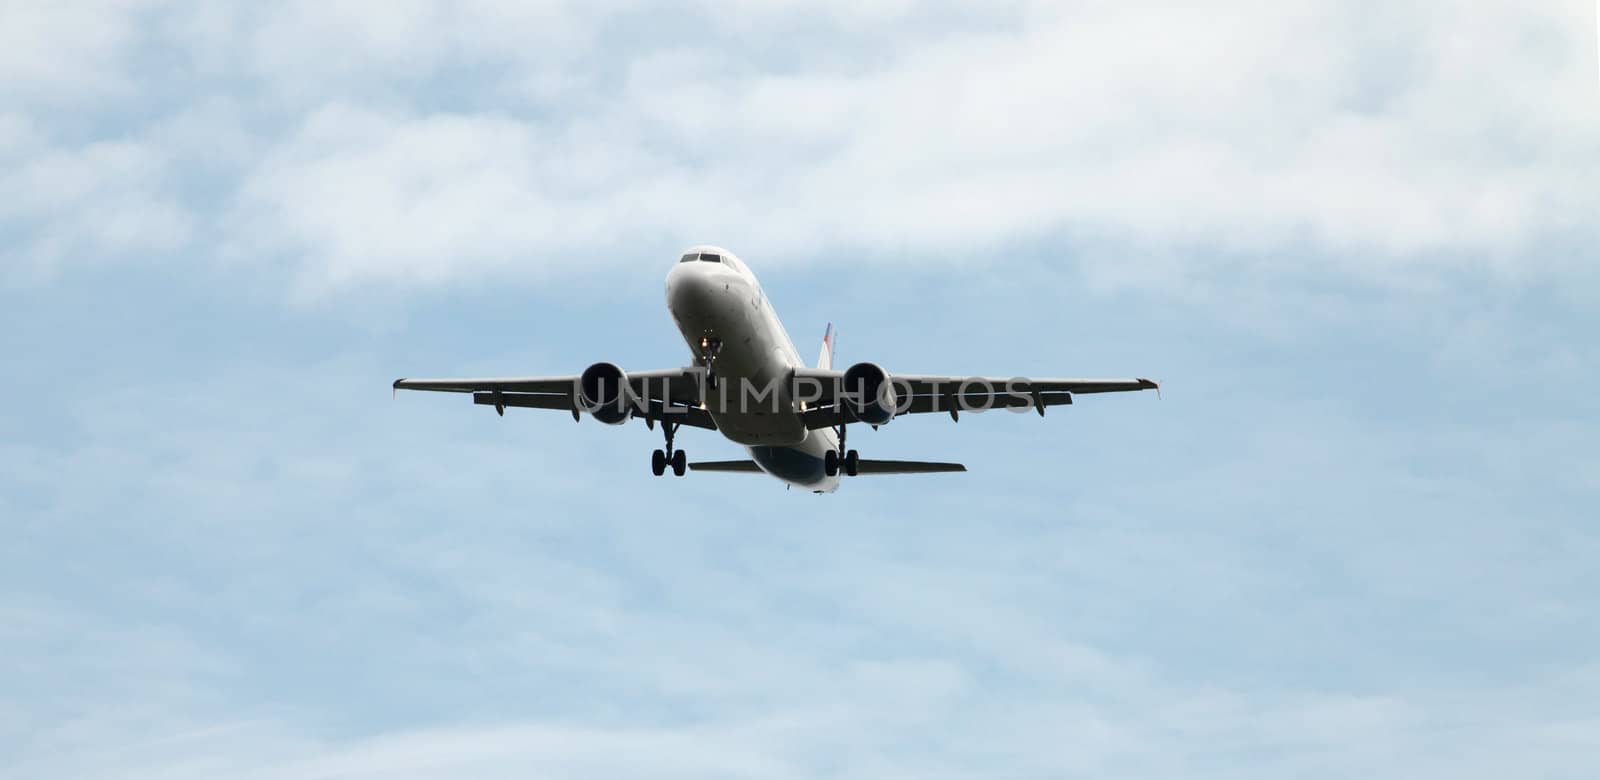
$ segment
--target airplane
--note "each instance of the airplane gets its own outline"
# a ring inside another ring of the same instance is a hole
[[[945,412],[958,421],[961,412],[1000,408],[1043,415],[1047,407],[1072,404],[1074,395],[1159,389],[1150,379],[1039,379],[890,374],[876,363],[859,362],[842,371],[833,370],[836,333],[829,323],[815,367],[806,367],[754,274],[735,254],[717,246],[701,245],[684,251],[666,277],[666,300],[670,314],[694,356],[691,367],[629,372],[610,362],[595,362],[577,375],[478,379],[398,379],[392,388],[472,394],[475,404],[491,406],[503,417],[506,407],[568,411],[576,422],[585,414],[611,426],[642,418],[650,429],[661,426],[666,446],[651,453],[651,473],[683,476],[686,471],[767,474],[790,485],[819,493],[835,492],[844,477],[967,471],[961,463],[864,459],[847,446],[848,425],[855,422],[877,428],[904,414]],[[749,460],[688,462],[684,449],[675,448],[675,435],[681,426],[717,431],[749,452]]]

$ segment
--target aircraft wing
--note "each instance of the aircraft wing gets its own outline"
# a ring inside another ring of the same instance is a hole
[[[1042,416],[1046,407],[1072,404],[1074,395],[1159,389],[1159,383],[1145,378],[1115,379],[1089,378],[970,377],[951,375],[909,375],[891,374],[897,402],[896,415],[944,412],[958,420],[961,411],[1033,408]],[[803,369],[795,370],[795,397],[822,396],[802,414],[809,429],[836,427],[848,410],[837,402],[844,391],[843,371]]]
[[[561,376],[445,379],[398,379],[393,384],[394,389],[472,394],[475,404],[492,406],[502,413],[506,407],[569,411],[577,419],[581,405],[576,396],[577,375]],[[633,415],[653,422],[667,419],[690,426],[714,430],[716,426],[710,415],[701,407],[703,372],[697,369],[680,368],[626,373],[628,382],[634,394],[644,402],[644,408]]]

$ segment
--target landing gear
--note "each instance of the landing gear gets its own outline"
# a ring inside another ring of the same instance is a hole
[[[716,389],[717,378],[715,368],[715,361],[722,345],[721,339],[709,336],[704,336],[700,339],[698,352],[700,363],[706,367],[706,380],[707,388]]]
[[[824,456],[824,469],[826,476],[831,477],[838,476],[841,471],[847,476],[857,476],[859,468],[859,456],[856,450],[846,449],[847,433],[847,424],[842,420],[837,429],[838,435],[838,449],[826,452]]]
[[[687,467],[686,455],[684,451],[675,449],[673,443],[675,433],[680,424],[664,420],[662,425],[665,436],[665,449],[657,449],[652,452],[651,466],[652,473],[656,476],[662,476],[670,465],[675,476],[681,477],[686,473]]]
[[[828,450],[824,456],[824,470],[826,475],[830,477],[838,476],[841,472],[847,476],[857,476],[859,468],[859,456],[856,450],[846,450],[842,457],[838,450]]]

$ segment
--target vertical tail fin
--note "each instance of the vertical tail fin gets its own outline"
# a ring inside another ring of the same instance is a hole
[[[836,339],[835,331],[833,325],[829,323],[826,330],[821,349],[815,368],[822,370],[828,370],[832,368],[834,350]]]

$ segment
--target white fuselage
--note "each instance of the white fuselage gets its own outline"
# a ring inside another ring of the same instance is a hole
[[[790,395],[789,376],[805,365],[755,277],[739,259],[725,250],[710,246],[691,249],[684,257],[704,253],[717,255],[722,261],[687,260],[677,263],[666,277],[666,294],[669,311],[699,365],[706,365],[704,344],[718,345],[708,367],[714,371],[718,392],[707,392],[706,406],[724,437],[747,448],[755,462],[768,473],[792,485],[821,493],[837,489],[840,478],[824,474],[824,454],[839,447],[837,437],[831,429],[807,430],[800,415],[800,406]],[[775,389],[777,396],[755,403],[740,397],[742,388]]]

